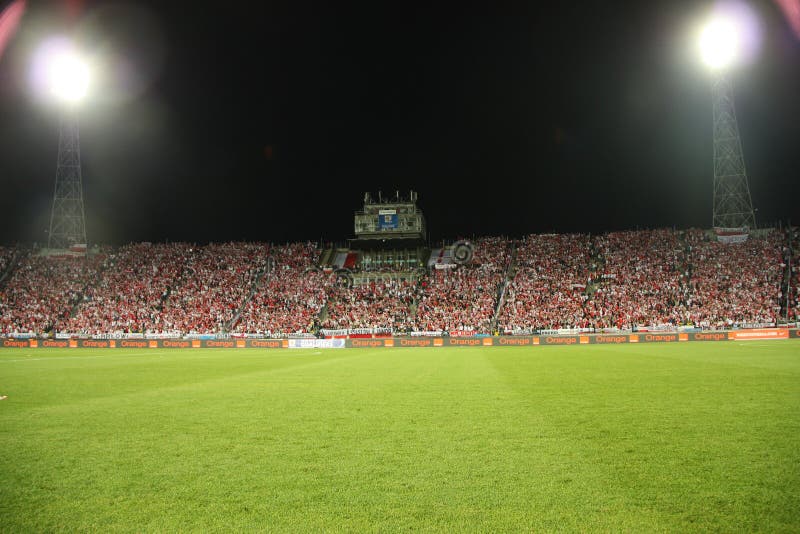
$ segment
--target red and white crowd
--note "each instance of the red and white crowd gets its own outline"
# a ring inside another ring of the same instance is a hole
[[[179,283],[187,265],[192,262],[192,245],[185,243],[154,244],[148,243],[136,243],[121,247],[117,252],[108,256],[95,282],[87,287],[79,306],[73,315],[57,326],[60,331],[83,334],[124,333],[160,333],[168,331],[162,320],[162,310],[166,299]]]
[[[89,286],[98,279],[102,263],[106,258],[102,255],[96,255],[89,259],[68,257],[53,259],[48,257],[28,255],[20,263],[0,290],[0,333],[44,333],[67,322],[75,306],[79,305]]]
[[[415,326],[418,331],[434,332],[438,331],[483,332],[490,332],[502,284],[510,263],[512,244],[510,240],[498,237],[483,237],[471,241],[474,253],[471,263],[454,269],[434,269],[424,281],[416,311]]]
[[[335,330],[344,329],[387,329],[398,333],[413,330],[412,306],[419,291],[419,284],[413,281],[388,279],[384,281],[372,282],[352,287],[335,283],[329,286],[325,313],[326,317],[321,324],[323,328]]]
[[[190,262],[185,265],[179,282],[166,300],[161,315],[162,330],[197,334],[221,331],[228,327],[266,266],[268,254],[268,245],[256,243],[227,243],[225,244],[212,244],[202,247],[194,247]]]
[[[248,333],[269,336],[292,334],[310,334],[313,330],[321,308],[326,303],[326,288],[330,281],[330,276],[321,272],[316,266],[319,258],[319,252],[313,242],[291,244],[273,248],[270,253],[274,263],[271,261],[264,281],[253,296],[247,303],[233,326],[233,331],[237,333]]]
[[[738,325],[775,323],[780,314],[783,276],[785,264],[782,255],[785,238],[781,232],[772,231],[759,238],[751,238],[741,243],[724,244],[707,238],[701,231],[688,231],[686,239],[690,246],[689,257],[689,291],[687,301],[689,322],[703,328],[722,328]]]
[[[608,328],[631,329],[639,325],[658,326],[674,326],[686,324],[687,317],[685,301],[686,291],[685,254],[676,232],[666,229],[607,233],[592,239],[594,255],[599,260],[592,275],[590,295],[586,302],[586,319],[591,328]]]
[[[535,329],[551,329],[583,327],[587,326],[583,306],[589,274],[589,236],[582,234],[547,234],[527,236],[518,243],[514,265],[514,274],[506,288],[503,305],[498,316],[498,328],[504,332],[517,332]]]
[[[788,229],[791,246],[789,249],[785,250],[786,260],[790,266],[790,280],[788,300],[788,310],[786,310],[786,316],[794,322],[800,321],[800,229],[796,227]]]
[[[277,246],[246,242],[199,245],[187,243],[135,243],[82,258],[50,258],[28,253],[11,266],[14,248],[0,248],[0,278],[8,270],[0,286],[0,334],[62,332],[86,335],[137,333],[167,335],[234,333],[268,336],[311,335],[319,329],[387,329],[397,332],[519,332],[561,328],[632,329],[645,326],[718,328],[775,323],[782,313],[797,319],[800,282],[800,239],[797,230],[760,232],[742,243],[722,244],[701,230],[677,231],[666,229],[608,233],[597,237],[586,234],[531,235],[519,240],[491,236],[472,240],[474,258],[463,266],[432,269],[416,280],[389,279],[345,285],[319,268],[320,250],[310,241]],[[791,292],[786,310],[787,283]]]

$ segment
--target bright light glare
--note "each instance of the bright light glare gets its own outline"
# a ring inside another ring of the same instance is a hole
[[[90,74],[88,64],[72,51],[61,51],[50,58],[47,70],[48,87],[51,93],[60,100],[71,103],[76,103],[84,98],[88,90]]]
[[[739,52],[739,41],[737,28],[732,21],[724,18],[714,18],[703,29],[700,35],[699,46],[702,59],[705,64],[712,69],[719,70],[731,66],[737,59]]]

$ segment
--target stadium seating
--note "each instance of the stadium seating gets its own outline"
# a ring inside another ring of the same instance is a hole
[[[148,243],[137,243],[121,247],[116,253],[110,255],[98,279],[86,289],[81,304],[73,315],[59,325],[59,329],[66,332],[91,334],[114,333],[148,333],[181,332],[169,328],[162,321],[162,310],[165,300],[178,285],[187,267],[191,262],[193,245],[186,243],[152,244]]]
[[[161,321],[165,330],[191,333],[205,333],[222,331],[234,317],[240,306],[248,296],[254,284],[266,266],[268,254],[268,245],[253,243],[226,243],[195,247],[189,263],[185,264],[185,274],[166,300],[161,317]]]
[[[769,231],[759,237],[753,236],[743,243],[721,244],[699,231],[688,231],[686,237],[690,247],[689,258],[689,290],[687,298],[689,321],[694,325],[705,328],[721,328],[754,324],[770,324],[777,320],[781,306],[781,281],[783,277],[783,259],[781,255],[783,236],[781,232]]]
[[[317,321],[320,310],[326,301],[326,289],[332,282],[331,276],[314,269],[319,258],[319,252],[312,242],[290,244],[272,249],[271,254],[275,261],[274,267],[266,276],[265,281],[247,303],[234,327],[235,333],[250,333],[268,336],[283,336],[291,334],[310,334],[318,326]]]
[[[721,244],[705,231],[660,229],[609,233],[601,235],[575,234],[528,235],[519,241],[496,236],[472,239],[475,255],[469,263],[457,266],[433,263],[419,278],[390,276],[349,287],[318,268],[320,251],[310,242],[271,246],[264,243],[170,244],[134,243],[83,258],[49,258],[24,253],[0,286],[0,332],[45,334],[55,331],[78,335],[141,334],[175,335],[204,334],[273,336],[314,335],[321,328],[337,330],[374,329],[407,332],[514,333],[570,328],[594,330],[610,329],[671,328],[685,324],[710,329],[774,324],[784,313],[797,320],[800,284],[799,231],[757,231],[744,243]],[[15,249],[0,247],[0,273],[7,270]],[[785,290],[788,283],[792,289],[787,311]]]
[[[433,269],[423,283],[421,289],[421,295],[417,308],[415,324],[417,330],[430,332],[441,331],[479,332],[488,333],[492,328],[500,290],[510,262],[512,241],[499,237],[485,237],[472,240],[475,252],[472,263],[455,269]]]
[[[326,312],[327,317],[322,323],[322,327],[328,329],[389,329],[395,332],[407,332],[413,330],[412,306],[421,288],[417,283],[392,279],[380,282],[375,282],[354,287],[344,285],[330,284],[328,290]]]
[[[592,244],[598,260],[597,268],[592,275],[592,291],[586,305],[588,324],[595,328],[610,328],[630,329],[640,326],[675,326],[685,323],[687,317],[685,302],[686,297],[685,252],[676,232],[668,230],[657,230],[616,232],[594,237]]]
[[[514,264],[514,275],[507,288],[504,304],[499,315],[498,327],[501,332],[514,333],[528,332],[535,329],[551,329],[581,327],[588,326],[584,306],[586,286],[589,280],[589,236],[584,234],[530,235],[521,240],[517,246]]]
[[[79,304],[86,289],[98,276],[106,259],[104,253],[87,258],[62,257],[57,259],[33,255],[26,256],[4,285],[0,302],[0,332],[5,334],[16,333],[45,333],[65,323],[74,307]]]
[[[794,322],[800,321],[800,290],[800,229],[793,227],[788,230],[790,246],[786,252],[790,267],[791,266],[789,274],[790,291],[788,297],[788,304],[787,317]]]

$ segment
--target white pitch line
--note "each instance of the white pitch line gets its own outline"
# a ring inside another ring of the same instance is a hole
[[[107,358],[105,359],[114,358],[124,358],[132,356],[146,356],[150,355],[154,356],[159,355],[169,354],[169,352],[161,351],[155,352],[147,352],[124,354],[109,355],[75,356],[62,356],[50,357],[34,358],[14,359],[10,360],[4,359],[0,359],[0,363],[7,362],[23,362],[34,361],[57,360],[88,359]]]
[[[101,358],[106,356],[65,356],[61,357],[51,357],[35,358],[13,359],[12,360],[0,359],[0,363],[21,362],[39,361],[56,360],[79,359],[84,359]]]

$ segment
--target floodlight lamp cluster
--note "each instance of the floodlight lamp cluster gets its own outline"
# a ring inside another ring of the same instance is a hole
[[[88,91],[90,75],[88,64],[75,50],[66,49],[57,52],[51,57],[48,63],[47,75],[49,90],[52,96],[62,102],[69,104],[76,104],[84,99]]]
[[[738,29],[732,20],[722,17],[714,17],[706,24],[701,31],[698,44],[702,60],[711,70],[722,70],[730,67],[736,62],[739,52],[739,46]]]

